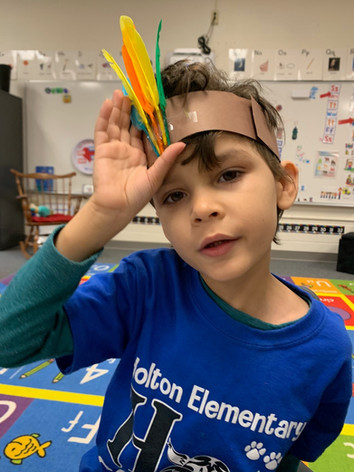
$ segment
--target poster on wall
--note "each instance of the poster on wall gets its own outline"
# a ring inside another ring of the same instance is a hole
[[[354,48],[350,48],[348,52],[347,58],[346,77],[347,80],[354,80]]]
[[[301,58],[300,50],[296,49],[283,49],[281,48],[276,51],[275,58],[275,80],[297,80],[298,76],[298,71],[300,67],[300,56]]]
[[[254,49],[251,54],[252,68],[252,77],[258,80],[273,80],[274,76],[274,50],[270,49]]]
[[[235,80],[242,79],[251,75],[251,65],[252,63],[248,49],[229,49],[230,76],[231,79]]]
[[[325,52],[323,64],[323,80],[345,80],[346,76],[347,58],[348,49],[340,48],[342,49],[327,48]]]
[[[87,175],[93,175],[94,149],[94,139],[85,139],[77,143],[72,153],[72,161],[75,168],[80,172]]]
[[[55,79],[54,60],[54,53],[31,50],[24,50],[22,51],[17,51],[17,76],[18,80],[51,80]]]
[[[315,162],[315,176],[320,177],[336,178],[336,172],[338,165],[339,153],[335,151],[327,151],[319,150],[318,155]]]
[[[297,79],[300,80],[322,80],[323,60],[323,55],[322,50],[318,49],[311,49],[303,48],[299,56],[299,65]]]

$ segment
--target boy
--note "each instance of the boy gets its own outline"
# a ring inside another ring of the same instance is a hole
[[[281,213],[293,204],[297,187],[297,168],[287,160],[280,164],[274,134],[278,113],[261,96],[253,83],[233,85],[211,67],[179,63],[166,69],[163,74],[172,144],[157,160],[137,130],[130,126],[130,102],[119,90],[102,106],[95,129],[94,195],[72,221],[54,235],[19,273],[0,300],[0,365],[11,366],[55,356],[64,374],[113,357],[122,359],[107,390],[96,447],[83,457],[79,471],[92,472],[109,470],[142,472],[165,471],[256,472],[273,470],[296,471],[300,460],[314,461],[341,431],[351,394],[351,346],[341,319],[303,291],[269,274],[270,250]],[[94,261],[98,251],[152,199],[172,249],[141,251],[123,260],[115,273],[94,277],[76,289],[80,279]],[[33,295],[32,286],[44,289]],[[24,294],[20,301],[15,294]]]

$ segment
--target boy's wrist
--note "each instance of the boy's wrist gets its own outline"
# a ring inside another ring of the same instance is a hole
[[[105,207],[96,202],[94,193],[87,202],[84,208],[91,213],[92,218],[96,221],[100,221],[102,225],[107,225],[107,227],[115,226],[118,228],[126,226],[129,222],[135,215],[131,216],[127,214],[126,208],[115,208]]]
[[[55,243],[56,248],[62,255],[71,260],[76,261],[82,261],[89,257],[103,248],[105,244],[109,241],[129,223],[130,218],[119,213],[119,211],[100,208],[90,199],[75,216],[60,232],[57,236]]]

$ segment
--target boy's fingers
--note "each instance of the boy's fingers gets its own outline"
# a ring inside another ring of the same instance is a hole
[[[96,121],[94,133],[95,137],[95,146],[96,146],[108,141],[107,129],[110,117],[113,107],[112,100],[106,99],[101,107],[98,117]]]
[[[121,125],[122,117],[121,119],[123,104],[123,97],[124,99],[123,93],[119,90],[115,90],[113,94],[112,99],[113,106],[109,118],[107,130],[108,135],[110,140],[121,140]]]
[[[171,168],[179,155],[182,153],[186,146],[186,143],[179,142],[171,145],[167,147],[165,151],[158,157],[148,170],[152,189],[153,189],[154,193],[158,190],[168,172]]]
[[[130,131],[131,109],[131,103],[129,98],[124,96],[121,104],[120,115],[118,124],[120,131],[120,141],[125,142],[129,143],[130,141]]]
[[[112,99],[113,105],[109,119],[107,130],[108,136],[111,141],[117,140],[129,143],[130,139],[129,129],[130,125],[130,116],[131,108],[130,99],[123,95],[122,91],[116,90],[113,95]]]
[[[142,131],[132,125],[130,129],[130,141],[132,146],[144,152],[144,148],[142,140]]]

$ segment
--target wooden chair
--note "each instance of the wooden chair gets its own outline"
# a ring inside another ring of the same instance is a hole
[[[43,226],[53,226],[67,223],[78,211],[82,200],[82,195],[72,195],[72,178],[77,174],[74,172],[64,175],[55,175],[43,173],[31,173],[27,174],[11,169],[10,172],[15,175],[18,194],[16,198],[21,201],[26,227],[28,227],[24,241],[19,242],[20,247],[23,254],[28,259],[37,251],[40,244],[40,238],[43,234],[39,228]]]

